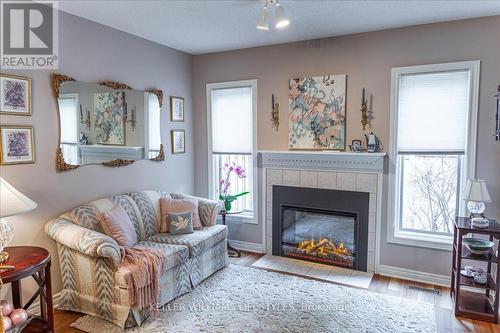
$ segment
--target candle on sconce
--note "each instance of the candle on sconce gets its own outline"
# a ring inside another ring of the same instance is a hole
[[[365,100],[365,88],[363,88],[362,91],[362,104]]]

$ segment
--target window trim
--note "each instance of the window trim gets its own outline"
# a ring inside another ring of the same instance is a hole
[[[257,171],[258,173],[257,164],[257,79],[252,79],[250,80],[245,80],[224,82],[210,83],[206,85],[207,116],[207,150],[208,156],[207,160],[208,164],[208,196],[212,199],[216,200],[218,199],[213,197],[214,189],[214,184],[212,183],[213,175],[213,164],[212,141],[211,135],[212,133],[211,119],[212,109],[212,97],[211,91],[215,89],[225,89],[243,87],[252,87],[252,142],[252,169],[253,206],[254,210],[251,216],[247,213],[227,216],[226,222],[234,222],[241,223],[258,224],[259,211]]]
[[[458,62],[422,65],[392,68],[391,73],[390,122],[390,137],[388,183],[388,205],[387,242],[397,244],[451,251],[453,236],[448,236],[418,233],[399,230],[400,202],[400,193],[396,193],[400,186],[400,174],[397,151],[399,79],[401,75],[409,74],[429,73],[462,70],[468,70],[470,74],[470,95],[467,128],[466,150],[463,160],[462,171],[460,175],[459,204],[457,209],[459,216],[465,216],[465,200],[461,199],[460,194],[468,178],[475,178],[475,167],[479,88],[480,61],[465,61]]]

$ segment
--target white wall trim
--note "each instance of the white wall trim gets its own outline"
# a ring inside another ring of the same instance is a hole
[[[246,242],[235,240],[228,240],[228,243],[235,248],[239,250],[247,251],[248,252],[261,253],[265,253],[263,248],[263,244],[256,243]]]
[[[451,283],[451,277],[447,276],[423,272],[390,266],[380,265],[380,275],[384,276],[397,278],[412,281],[431,284],[440,286],[449,287]]]

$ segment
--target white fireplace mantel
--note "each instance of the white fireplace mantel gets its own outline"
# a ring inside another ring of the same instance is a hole
[[[269,167],[306,169],[310,168],[315,169],[319,169],[343,171],[360,171],[376,173],[383,173],[384,169],[384,161],[387,154],[383,152],[379,153],[362,153],[344,152],[322,151],[259,151],[259,166],[267,168]]]

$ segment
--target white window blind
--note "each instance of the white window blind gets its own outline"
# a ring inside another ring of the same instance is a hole
[[[401,75],[399,80],[398,119],[398,140],[397,145],[398,153],[447,152],[459,154],[464,154],[467,140],[466,136],[469,106],[469,70],[464,70],[454,71],[429,73],[409,74]]]
[[[59,105],[61,129],[61,143],[77,143],[79,134],[78,131],[77,115],[78,113],[77,96],[65,96],[58,99]]]
[[[161,139],[160,128],[160,108],[158,99],[155,94],[149,93],[149,105],[148,114],[149,122],[148,120],[149,128],[149,150],[157,151],[160,150]]]
[[[212,153],[235,153],[252,154],[252,87],[238,87],[236,88],[213,89],[211,93],[212,103]]]

